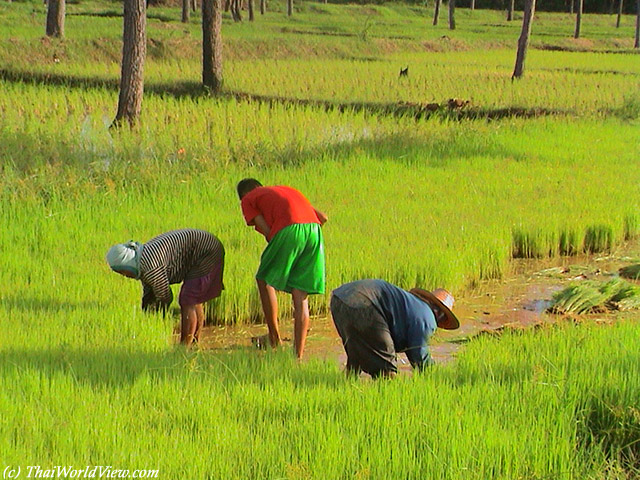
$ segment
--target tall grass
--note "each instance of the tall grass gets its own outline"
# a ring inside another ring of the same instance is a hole
[[[639,429],[636,406],[638,391],[637,326],[627,323],[610,328],[576,327],[503,336],[500,342],[484,339],[471,343],[454,367],[436,367],[424,374],[388,382],[348,381],[333,363],[311,362],[298,366],[286,351],[259,355],[254,352],[225,353],[166,351],[149,327],[128,341],[116,333],[131,328],[112,306],[105,305],[103,323],[87,321],[73,338],[58,319],[41,326],[44,337],[34,335],[32,343],[15,342],[1,350],[0,373],[2,377],[0,439],[4,462],[9,465],[107,465],[127,469],[160,469],[159,478],[380,478],[385,477],[453,479],[520,478],[620,478],[625,468],[631,473]],[[105,331],[110,317],[118,321],[113,338],[83,338],[82,330]]]
[[[638,128],[616,120],[515,120],[502,123],[421,121],[408,122],[360,113],[323,112],[310,107],[267,106],[229,100],[147,98],[141,129],[116,133],[107,129],[112,96],[100,90],[69,90],[5,83],[2,110],[3,175],[0,187],[4,207],[0,215],[5,228],[0,245],[12,260],[1,276],[22,285],[25,268],[41,278],[43,292],[51,292],[49,273],[74,268],[78,279],[110,290],[123,284],[109,273],[102,257],[111,244],[133,238],[144,241],[163,231],[186,226],[205,228],[220,236],[228,249],[227,290],[215,308],[215,316],[225,322],[253,319],[259,310],[253,279],[263,241],[243,224],[234,188],[238,179],[254,175],[268,184],[286,183],[296,186],[331,217],[326,230],[329,290],[353,278],[382,277],[406,287],[445,285],[457,291],[480,280],[504,275],[509,257],[605,250],[636,234],[637,164]],[[126,303],[137,304],[138,287],[128,281]],[[314,308],[324,310],[327,299],[320,297]],[[82,272],[102,271],[102,275],[83,278]],[[616,169],[612,169],[610,158],[616,158]]]
[[[3,66],[10,74],[33,73],[39,82],[0,81],[0,439],[1,465],[112,465],[116,468],[159,469],[161,478],[255,478],[614,479],[637,471],[638,326],[631,321],[606,329],[570,326],[471,342],[455,364],[391,382],[347,380],[334,361],[296,364],[290,352],[188,351],[172,346],[176,316],[143,315],[139,308],[140,284],[109,272],[103,256],[111,244],[131,239],[144,241],[161,232],[185,226],[209,229],[227,246],[226,290],[207,312],[220,323],[253,321],[260,311],[253,278],[264,241],[243,223],[234,187],[239,178],[255,176],[267,184],[293,184],[330,217],[326,227],[328,290],[355,278],[381,277],[405,287],[443,285],[458,293],[481,280],[505,275],[511,255],[536,256],[611,248],[638,235],[639,135],[632,96],[637,64],[602,55],[531,52],[530,97],[500,80],[510,54],[502,50],[480,55],[453,51],[509,41],[514,26],[488,30],[498,12],[463,12],[459,31],[425,30],[425,16],[406,17],[413,7],[304,5],[302,14],[289,21],[271,13],[261,26],[225,24],[225,37],[237,60],[227,63],[228,89],[335,101],[416,102],[468,96],[481,106],[539,106],[572,110],[583,116],[471,121],[397,119],[366,110],[358,112],[177,94],[147,94],[139,129],[108,130],[117,102],[115,89],[121,18],[89,15],[117,7],[79,3],[85,14],[70,17],[65,41],[42,41],[43,6],[17,3],[0,5],[1,29],[10,40],[0,45]],[[196,81],[197,21],[185,26],[159,16],[177,13],[170,9],[153,11],[148,86]],[[580,47],[562,39],[566,17],[541,14],[536,19],[554,43]],[[435,46],[451,52],[449,66],[432,53],[406,53]],[[394,84],[397,68],[411,62],[409,82]],[[375,18],[366,39],[358,34],[364,14]],[[322,59],[330,78],[308,61],[293,59],[311,55]],[[597,42],[595,48],[610,46],[627,34],[622,31]],[[324,311],[328,296],[315,298],[314,311]],[[597,32],[615,31],[599,15]],[[372,57],[368,63],[335,59],[349,56]],[[299,86],[282,78],[295,71]],[[248,54],[280,60],[252,61]],[[316,33],[335,32],[330,41]],[[97,51],[100,62],[87,61]]]

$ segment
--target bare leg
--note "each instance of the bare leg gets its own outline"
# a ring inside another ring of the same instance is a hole
[[[257,279],[258,288],[262,306],[269,333],[269,339],[272,347],[278,347],[281,343],[278,322],[278,306],[276,292],[274,288],[261,279]]]
[[[181,307],[181,343],[188,347],[193,343],[198,325],[198,317],[196,311],[196,305],[187,305]]]
[[[201,333],[204,325],[205,318],[203,304],[196,304],[195,308],[197,319],[197,325],[194,334],[194,340],[199,342]]]
[[[292,296],[294,307],[294,334],[296,355],[298,359],[302,358],[304,351],[309,324],[308,294],[306,292],[296,289],[292,289]]]

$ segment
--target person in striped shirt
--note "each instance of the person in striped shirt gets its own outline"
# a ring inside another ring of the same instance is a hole
[[[146,311],[159,309],[166,310],[173,300],[173,295],[169,285],[183,282],[178,299],[181,310],[181,343],[187,346],[198,340],[204,323],[204,303],[219,296],[224,288],[223,277],[225,251],[223,245],[217,237],[207,231],[194,229],[181,229],[167,232],[155,237],[143,244],[132,241],[115,245],[108,251],[106,258],[108,263],[113,271],[127,277],[141,280],[143,286],[142,309]]]
[[[262,254],[256,278],[263,311],[268,328],[270,344],[275,347],[281,344],[278,322],[278,307],[276,291],[283,291],[291,294],[294,308],[294,346],[297,357],[302,358],[305,346],[309,322],[308,295],[325,293],[325,264],[323,235],[321,227],[327,220],[327,216],[314,208],[301,192],[287,186],[264,186],[256,179],[248,178],[238,182],[237,192],[240,199],[242,212],[248,226],[252,226],[264,236],[268,243]]]

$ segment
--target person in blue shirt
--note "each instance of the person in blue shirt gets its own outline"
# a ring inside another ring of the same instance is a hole
[[[451,310],[454,302],[453,296],[441,287],[431,292],[417,288],[407,291],[385,281],[377,279],[365,279],[344,284],[332,292],[330,307],[334,323],[343,343],[347,356],[347,373],[359,374],[362,370],[375,378],[380,376],[393,377],[397,374],[396,352],[405,352],[413,368],[421,370],[432,363],[427,344],[429,338],[437,328],[454,329],[459,328],[459,322]]]

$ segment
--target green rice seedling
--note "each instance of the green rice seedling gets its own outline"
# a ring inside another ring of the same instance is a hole
[[[620,276],[631,279],[636,280],[640,277],[640,264],[633,264],[620,268],[619,271]]]
[[[600,478],[618,459],[615,454],[637,430],[632,411],[638,392],[637,324],[628,321],[610,328],[565,326],[517,334],[504,334],[499,341],[483,338],[470,342],[454,366],[432,368],[423,374],[387,382],[347,379],[334,363],[312,361],[298,366],[289,352],[190,352],[171,350],[156,342],[152,329],[141,331],[136,339],[118,347],[123,338],[99,335],[107,325],[89,323],[95,334],[92,341],[75,337],[65,343],[64,316],[50,315],[48,345],[37,337],[31,345],[16,338],[0,349],[0,375],[3,381],[0,401],[6,421],[0,424],[0,441],[5,461],[14,465],[104,463],[127,469],[158,469],[160,476],[266,477],[313,478],[379,478],[386,474],[443,479],[468,478],[477,479],[556,475],[571,479]],[[103,314],[125,320],[107,304]],[[191,462],[184,463],[184,451],[197,451]],[[600,365],[607,375],[592,375]]]
[[[522,232],[522,245],[538,256],[579,250],[590,226],[594,245],[614,245],[634,232],[639,179],[637,126],[611,113],[624,102],[622,91],[635,92],[638,64],[626,55],[531,51],[531,81],[512,86],[501,73],[511,68],[517,24],[486,29],[501,12],[466,12],[458,33],[426,28],[423,7],[301,4],[301,14],[293,21],[274,11],[260,24],[224,25],[228,96],[213,99],[199,94],[198,18],[186,25],[169,20],[177,8],[149,11],[150,57],[142,118],[138,129],[109,130],[116,103],[121,20],[111,4],[69,4],[68,36],[63,42],[41,40],[44,6],[13,2],[0,5],[2,68],[10,71],[0,83],[0,249],[3,263],[0,272],[0,449],[5,465],[108,465],[128,469],[157,469],[161,478],[260,478],[603,479],[632,472],[640,391],[639,330],[635,317],[606,329],[593,325],[572,325],[470,341],[454,363],[388,383],[345,378],[337,360],[296,362],[288,350],[261,352],[242,346],[186,351],[175,345],[176,316],[147,315],[140,312],[140,284],[110,273],[103,256],[111,244],[132,238],[145,240],[167,229],[189,226],[214,231],[227,246],[226,292],[208,308],[213,321],[242,324],[260,318],[254,276],[263,242],[243,224],[233,186],[245,175],[298,187],[326,212],[327,291],[355,278],[381,277],[405,287],[443,285],[462,295],[466,287],[508,272],[515,232]],[[311,103],[257,102],[232,97],[237,91],[326,102],[421,103],[466,97],[479,108],[543,108],[575,111],[580,117],[504,118],[489,122],[443,115],[429,119],[395,118],[378,109],[331,109]],[[539,13],[540,41],[577,49],[565,36],[566,16]],[[629,35],[631,24],[616,32],[604,16],[594,16],[595,48],[608,48]],[[620,304],[635,297],[635,289],[610,285],[606,291]],[[399,87],[396,64],[411,62],[409,81]],[[366,42],[357,35],[367,14],[373,18]],[[314,312],[325,312],[329,295],[314,299]],[[447,52],[447,62],[424,48]],[[479,54],[492,43],[508,46]],[[50,61],[55,50],[62,62]]]
[[[630,215],[624,218],[624,239],[628,241],[631,240],[637,236],[640,229],[640,221],[637,215]]]
[[[591,226],[586,229],[584,240],[584,251],[588,253],[597,253],[610,250],[613,243],[613,232],[611,228],[607,226],[596,225],[598,226]]]
[[[558,252],[562,255],[568,255],[568,256],[577,254],[580,251],[581,243],[580,235],[575,231],[570,231],[564,230],[559,233],[559,239]]]
[[[591,283],[584,282],[566,288],[553,296],[551,305],[548,309],[552,312],[561,314],[572,313],[581,314],[593,311],[604,304],[608,297],[598,289],[598,285]]]
[[[570,286],[554,294],[549,310],[555,313],[565,314],[570,313],[580,314],[585,313],[602,312],[613,309],[620,310],[628,310],[638,308],[640,304],[640,287],[618,278],[606,282],[590,281],[584,281]]]
[[[405,287],[446,285],[458,291],[481,280],[501,277],[507,269],[515,231],[528,232],[529,255],[544,256],[561,251],[561,232],[584,232],[592,224],[609,225],[612,245],[624,238],[635,193],[632,182],[622,184],[606,159],[616,157],[630,180],[640,176],[633,152],[639,131],[617,120],[520,119],[488,124],[481,121],[445,122],[435,119],[415,122],[362,113],[317,110],[313,107],[257,104],[226,99],[147,97],[140,130],[109,131],[111,94],[99,89],[70,89],[5,82],[1,99],[3,116],[0,190],[5,208],[0,213],[7,232],[1,240],[5,252],[15,252],[25,263],[7,269],[8,281],[23,284],[19,272],[35,268],[33,275],[47,277],[79,240],[90,239],[81,253],[81,267],[91,272],[111,244],[133,238],[145,240],[167,229],[191,226],[212,230],[228,247],[228,285],[222,298],[211,305],[211,317],[222,323],[246,322],[260,317],[253,277],[262,245],[243,224],[233,188],[238,179],[249,175],[263,178],[266,183],[288,183],[299,187],[331,216],[326,235],[328,258],[328,291],[353,278],[381,277]],[[130,304],[137,305],[137,289],[133,281],[126,287]],[[314,299],[314,312],[326,311],[328,296]],[[387,208],[372,215],[365,199]],[[26,246],[33,244],[40,257],[33,257]],[[544,140],[532,146],[531,135]]]

